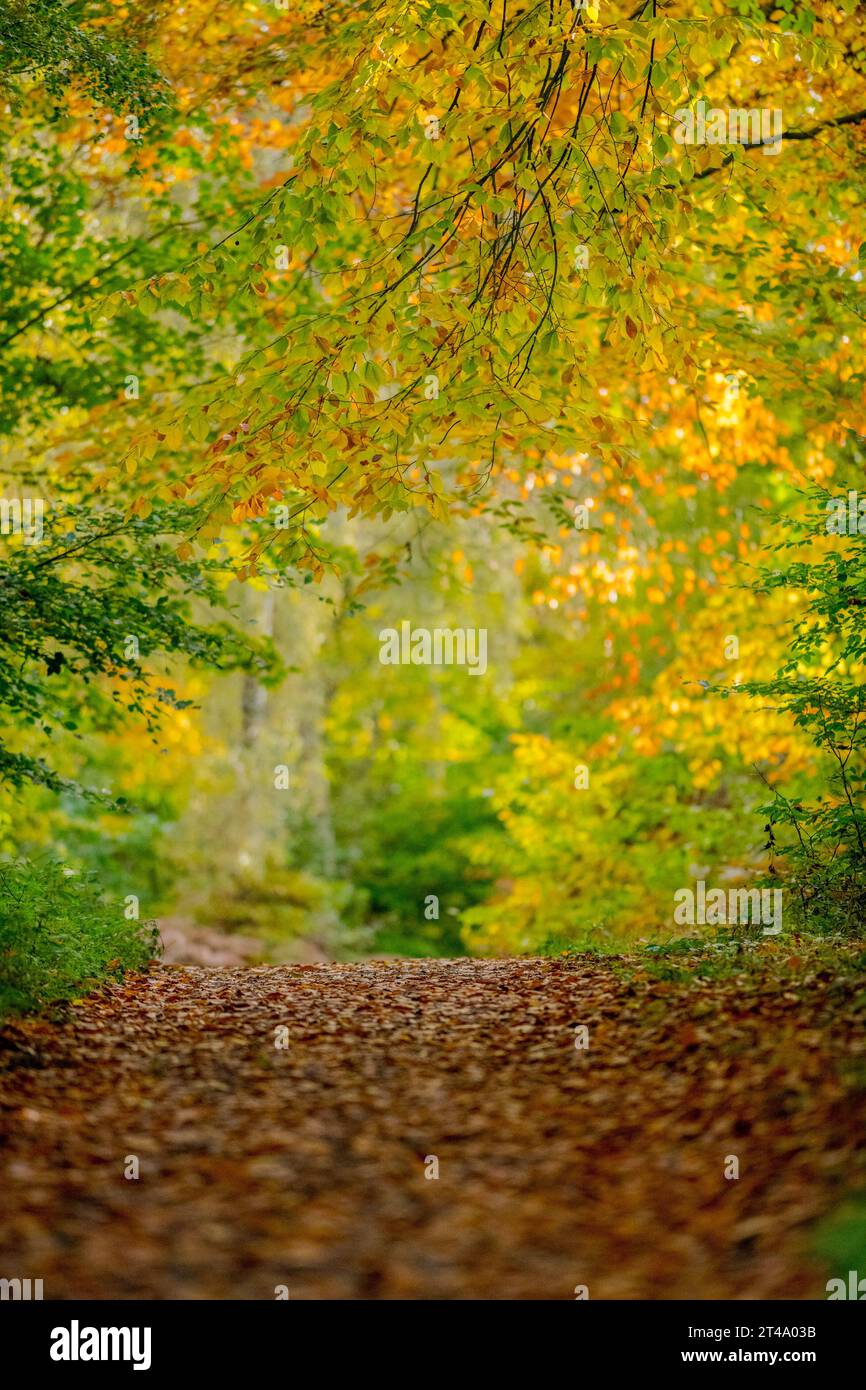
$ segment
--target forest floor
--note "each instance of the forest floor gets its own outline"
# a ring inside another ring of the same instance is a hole
[[[45,1298],[273,1298],[283,1285],[291,1298],[573,1298],[579,1285],[593,1298],[825,1298],[828,1270],[813,1253],[813,1227],[864,1179],[865,1055],[863,977],[786,958],[783,947],[758,966],[733,965],[701,977],[685,957],[673,969],[638,958],[388,960],[346,964],[242,968],[156,967],[77,1002],[59,1019],[33,1018],[5,1025],[0,1056],[0,1100],[4,1140],[0,1173],[0,1275],[43,1279]]]

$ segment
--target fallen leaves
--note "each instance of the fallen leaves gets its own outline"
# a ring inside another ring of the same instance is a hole
[[[1,1097],[5,1148],[0,1203],[3,1271],[43,1277],[46,1297],[273,1298],[275,1285],[288,1284],[292,1298],[572,1298],[575,1284],[588,1284],[592,1298],[823,1298],[826,1276],[809,1254],[808,1229],[861,1174],[866,1096],[841,1066],[865,1054],[861,1021],[851,1004],[858,982],[827,978],[794,995],[789,980],[757,975],[673,984],[642,973],[623,980],[621,962],[578,957],[565,960],[395,960],[293,967],[161,969],[105,989],[74,1009],[62,1025],[37,1018],[6,1028]],[[123,1178],[128,1155],[141,1161],[138,1181]],[[274,1029],[288,1027],[289,1048],[274,1048]],[[739,1179],[723,1176],[729,1155],[739,1158]],[[439,1180],[424,1178],[429,1156],[439,1159]],[[577,1027],[588,1027],[588,1047],[574,1046]]]

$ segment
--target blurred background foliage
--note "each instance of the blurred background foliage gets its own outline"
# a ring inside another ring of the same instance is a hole
[[[2,804],[2,851],[13,856],[51,851],[93,872],[117,900],[135,892],[145,914],[239,933],[275,959],[376,952],[445,955],[559,950],[577,944],[610,949],[672,937],[673,891],[699,877],[727,886],[762,880],[771,862],[784,869],[784,846],[770,853],[765,828],[768,782],[802,804],[831,791],[832,759],[782,708],[781,686],[765,680],[753,699],[706,687],[747,681],[786,661],[788,622],[805,611],[785,585],[758,592],[746,586],[751,567],[732,565],[724,586],[697,586],[687,602],[646,606],[638,595],[588,597],[585,619],[564,618],[556,594],[560,567],[484,522],[430,527],[401,584],[352,601],[341,582],[269,588],[263,580],[228,585],[225,601],[250,648],[267,641],[286,675],[265,685],[253,671],[218,674],[192,667],[182,653],[172,661],[173,700],[150,731],[139,719],[108,730],[82,705],[80,728],[52,732],[51,757],[67,775],[122,802],[104,806],[70,788],[6,787]],[[463,667],[381,666],[379,632],[409,619],[414,627],[486,627],[489,670],[474,677]],[[816,554],[829,550],[814,503],[789,491],[788,505],[813,519],[808,545]],[[681,564],[700,572],[702,538],[683,526]],[[575,530],[554,545],[579,564],[588,536]],[[803,671],[820,667],[834,638],[828,632],[817,653],[798,656]],[[754,513],[752,547],[778,527]],[[737,659],[724,655],[739,632]]]

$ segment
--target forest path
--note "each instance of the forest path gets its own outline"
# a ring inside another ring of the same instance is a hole
[[[825,1297],[826,1272],[808,1253],[808,1228],[853,1182],[866,1114],[864,1091],[843,1081],[845,1057],[864,1048],[861,1028],[831,979],[813,978],[801,996],[780,983],[746,976],[674,984],[655,978],[632,959],[396,960],[314,966],[223,969],[160,967],[78,1002],[63,1023],[37,1019],[6,1026],[0,1076],[4,1144],[0,1167],[0,1276],[43,1278],[45,1298],[273,1298],[280,1284],[295,1298],[574,1298],[575,1285],[588,1285],[590,1297]],[[577,1026],[589,1028],[589,1049],[575,1049]],[[739,1159],[739,1180],[724,1177],[729,1155]],[[133,1155],[140,1163],[137,1181],[123,1177]],[[273,1045],[282,1027],[289,1028],[287,1050]]]

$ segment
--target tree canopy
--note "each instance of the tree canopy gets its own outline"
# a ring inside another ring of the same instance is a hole
[[[0,243],[0,417],[9,494],[44,499],[47,547],[4,536],[8,650],[2,694],[11,729],[2,769],[11,786],[35,777],[34,797],[107,779],[113,797],[135,791],[163,821],[189,816],[214,784],[206,743],[254,823],[240,785],[294,728],[304,808],[267,815],[325,882],[343,876],[381,912],[404,910],[421,847],[408,831],[433,813],[444,848],[430,874],[454,874],[455,919],[436,930],[481,949],[530,945],[574,919],[636,930],[650,899],[660,911],[695,862],[754,867],[760,856],[740,810],[778,792],[804,809],[826,790],[836,831],[845,789],[828,790],[812,680],[831,680],[841,702],[833,749],[857,748],[862,662],[848,629],[858,618],[854,560],[823,526],[823,503],[857,486],[863,433],[862,178],[866,101],[862,7],[854,3],[587,3],[247,4],[241,7],[24,0],[5,6],[0,144],[6,174]],[[491,626],[491,680],[459,695],[432,670],[382,684],[374,633],[418,611]],[[231,700],[206,673],[244,667],[237,732],[217,732],[193,707]],[[145,774],[129,714],[152,720],[172,756]],[[774,550],[781,516],[803,525],[802,551]],[[284,697],[256,695],[281,669],[290,670]],[[851,807],[842,832],[855,846],[862,827]],[[80,812],[63,802],[66,830]]]

